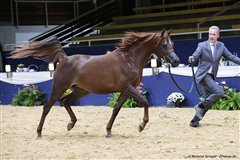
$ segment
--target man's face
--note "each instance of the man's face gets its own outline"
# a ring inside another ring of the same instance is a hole
[[[209,31],[209,41],[213,43],[215,43],[219,37],[219,32],[217,30],[211,29]]]

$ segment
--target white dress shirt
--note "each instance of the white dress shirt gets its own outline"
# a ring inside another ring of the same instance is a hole
[[[213,58],[214,58],[214,54],[217,54],[215,53],[214,52],[214,48],[216,50],[217,41],[215,44],[211,42],[210,41],[210,45],[212,53]],[[208,72],[208,73],[212,73],[212,66],[211,66]],[[216,52],[216,51],[215,50],[215,52]]]

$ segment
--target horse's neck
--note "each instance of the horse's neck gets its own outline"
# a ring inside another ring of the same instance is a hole
[[[146,64],[149,57],[151,53],[151,52],[146,49],[147,48],[140,47],[136,49],[129,49],[128,53],[127,51],[127,56],[129,57],[128,59],[133,61],[133,63],[135,63],[136,68],[137,68],[142,70],[145,64]]]

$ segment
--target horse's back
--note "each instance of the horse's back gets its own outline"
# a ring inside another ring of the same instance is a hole
[[[86,65],[86,66],[91,68],[92,67],[98,67],[96,68],[107,67],[112,66],[112,64],[115,64],[119,62],[119,55],[114,54],[111,52],[107,52],[107,54],[101,55],[80,55],[82,54],[72,55],[67,57],[68,61],[67,63],[71,64],[75,64],[75,62],[78,66],[82,66],[82,67]]]
[[[110,93],[117,91],[118,80],[121,80],[121,76],[123,64],[120,64],[122,61],[120,57],[122,56],[116,54],[108,53],[109,54],[99,55],[74,55],[66,57],[66,61],[62,63],[61,68],[59,71],[61,70],[61,75],[66,75],[66,78],[73,84],[77,85],[78,87],[90,92],[101,94]]]

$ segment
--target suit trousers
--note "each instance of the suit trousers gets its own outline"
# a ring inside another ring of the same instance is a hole
[[[204,77],[199,83],[201,84],[204,89],[207,96],[206,95],[204,102],[203,100],[202,104],[204,107],[204,112],[203,116],[205,115],[207,111],[211,108],[212,104],[224,95],[224,91],[222,87],[216,83],[216,82],[213,77],[213,75],[208,73]],[[196,115],[193,117],[193,121],[200,121],[200,120]]]

